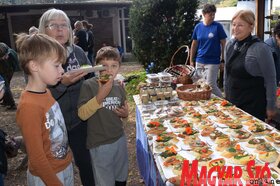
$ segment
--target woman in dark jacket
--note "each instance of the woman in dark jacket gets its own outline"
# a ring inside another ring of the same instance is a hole
[[[249,10],[240,10],[232,17],[232,31],[234,38],[227,43],[226,48],[225,79],[224,77],[225,95],[227,100],[228,100],[238,107],[252,115],[264,121],[266,117],[270,120],[275,112],[276,104],[275,106],[276,98],[276,75],[272,53],[269,47],[255,36],[250,35],[253,31],[255,22],[255,17],[253,12]]]

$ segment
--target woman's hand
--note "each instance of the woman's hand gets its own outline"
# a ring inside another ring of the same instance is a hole
[[[126,100],[124,104],[124,105],[119,108],[117,108],[113,111],[120,117],[123,118],[127,118],[128,116],[128,112],[129,114],[128,109],[128,105]]]
[[[86,75],[88,74],[86,72],[82,72],[78,71],[76,72],[67,72],[63,74],[61,82],[63,84],[66,86],[68,86],[78,81]]]

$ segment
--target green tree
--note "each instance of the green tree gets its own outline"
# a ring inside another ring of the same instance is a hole
[[[200,2],[196,0],[134,0],[130,12],[130,18],[129,22],[130,34],[133,40],[134,44],[133,52],[138,60],[143,64],[145,68],[152,62],[154,62],[154,67],[150,71],[156,72],[160,71],[169,66],[171,58],[176,49],[182,45],[190,45],[192,32],[195,25],[200,18],[196,17],[196,10]],[[178,63],[184,61],[183,57],[187,57],[185,53],[179,53],[178,58]]]

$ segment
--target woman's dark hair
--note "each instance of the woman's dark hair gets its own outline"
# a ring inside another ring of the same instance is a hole
[[[204,14],[208,13],[212,13],[212,12],[216,13],[216,6],[213,4],[206,4],[203,6],[202,13]]]

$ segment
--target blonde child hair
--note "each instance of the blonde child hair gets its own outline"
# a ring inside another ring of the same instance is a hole
[[[37,34],[29,35],[25,33],[21,33],[21,34],[16,35],[16,46],[18,51],[18,55],[21,66],[25,74],[30,75],[30,71],[28,67],[29,61],[34,60],[38,62],[42,62],[46,61],[44,59],[48,58],[51,56],[57,56],[57,61],[63,64],[65,63],[66,59],[66,52],[65,50],[59,42],[52,38],[44,34]]]

